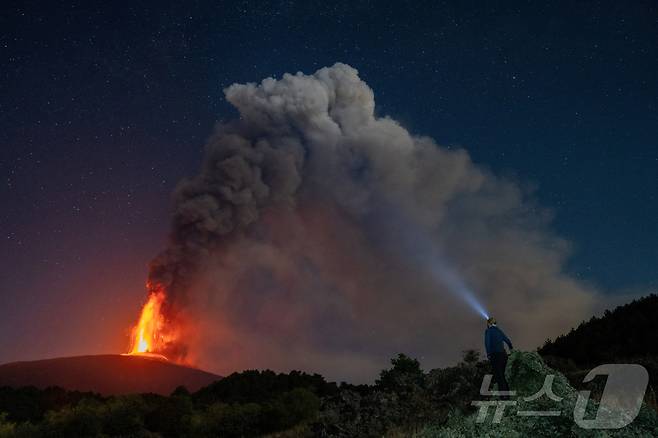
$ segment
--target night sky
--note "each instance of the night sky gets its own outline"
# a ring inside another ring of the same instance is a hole
[[[573,245],[568,271],[609,294],[656,290],[658,277],[658,5],[652,0],[629,2],[367,2],[193,2],[90,5],[86,2],[57,5],[53,2],[3,2],[0,18],[0,317],[0,362],[87,353],[122,352],[128,348],[126,334],[142,303],[148,262],[163,247],[168,231],[170,194],[179,179],[197,172],[204,144],[216,121],[236,116],[221,91],[234,82],[253,82],[295,71],[309,73],[338,61],[354,66],[375,92],[378,115],[392,115],[413,133],[432,136],[439,144],[465,147],[476,163],[531,188],[538,203],[553,210],[553,229]]]

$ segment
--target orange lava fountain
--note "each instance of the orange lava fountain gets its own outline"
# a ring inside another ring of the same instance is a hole
[[[163,350],[168,341],[165,335],[166,321],[161,309],[166,297],[162,290],[155,290],[150,293],[147,301],[143,307],[138,321],[132,331],[132,343],[128,355],[141,355],[167,359],[164,355],[157,353]]]

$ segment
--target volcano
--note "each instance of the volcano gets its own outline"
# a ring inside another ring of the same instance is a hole
[[[153,393],[168,395],[179,386],[184,386],[190,391],[195,391],[219,379],[220,376],[194,368],[174,364],[154,355],[92,355],[7,363],[0,366],[0,386],[20,387],[25,386],[34,386],[38,388],[57,386],[70,390],[98,392],[103,395],[111,395],[137,393]]]

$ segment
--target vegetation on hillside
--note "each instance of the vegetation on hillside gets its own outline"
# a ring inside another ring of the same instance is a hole
[[[581,428],[574,419],[574,410],[579,392],[572,386],[564,375],[546,365],[538,353],[514,351],[511,355],[506,370],[506,376],[512,389],[517,393],[505,401],[512,404],[505,409],[499,423],[494,423],[493,419],[495,407],[490,407],[488,415],[483,422],[478,422],[478,415],[454,412],[444,424],[429,426],[416,435],[417,438],[453,438],[462,437],[509,438],[576,437],[580,438],[591,437],[603,438],[608,437],[647,437],[658,436],[658,414],[643,404],[639,414],[632,423],[620,429],[601,430]],[[552,394],[560,400],[554,400],[545,394],[538,397],[546,381],[546,377],[553,375],[551,385]],[[592,419],[596,417],[599,405],[591,399],[587,406],[585,419]],[[518,412],[551,412],[559,412],[557,416],[522,415]],[[498,400],[494,398],[480,396],[475,399],[481,400]]]
[[[337,391],[336,385],[328,383],[320,376],[297,372],[279,374],[269,371],[246,371],[228,376],[192,394],[181,386],[168,397],[151,394],[103,397],[98,394],[71,392],[56,388],[41,390],[33,388],[0,388],[0,437],[68,437],[97,436],[192,437],[233,437],[254,436],[285,430],[316,419],[320,405],[320,396]]]
[[[567,334],[545,344],[537,353],[513,352],[506,371],[511,388],[519,393],[511,399],[515,409],[502,417],[500,424],[493,424],[491,418],[479,423],[473,401],[493,399],[479,394],[483,376],[491,371],[475,350],[466,351],[461,362],[452,367],[423,371],[418,360],[401,354],[392,359],[390,367],[382,371],[373,385],[334,384],[320,376],[294,371],[286,374],[251,370],[232,374],[192,394],[181,386],[168,397],[152,394],[141,394],[109,397],[54,388],[0,388],[0,437],[217,437],[251,437],[255,436],[286,437],[380,437],[384,436],[451,437],[489,436],[521,437],[658,436],[658,414],[645,405],[633,423],[618,431],[591,431],[582,429],[574,422],[573,413],[579,383],[589,367],[605,363],[631,361],[645,365],[650,370],[652,382],[656,382],[655,361],[658,356],[657,328],[658,296],[652,295],[585,322]],[[562,399],[558,402],[544,397],[533,400],[525,400],[540,389],[548,375],[554,375],[552,389]],[[562,412],[557,417],[526,417],[515,415],[518,410],[556,410]],[[587,405],[592,418],[597,408],[596,400]],[[652,400],[650,392],[645,399],[650,405]]]
[[[516,399],[519,409],[561,408],[562,416],[547,418],[522,418],[510,413],[498,424],[475,422],[477,413],[471,401],[488,399],[480,394],[481,379],[488,371],[488,363],[479,360],[477,352],[467,351],[458,366],[424,372],[417,360],[401,354],[392,360],[390,368],[382,371],[374,385],[331,384],[320,376],[297,372],[279,374],[269,371],[248,371],[233,374],[191,394],[181,386],[168,397],[151,394],[105,397],[89,393],[70,392],[54,388],[39,390],[32,388],[0,388],[0,437],[104,437],[108,436],[151,437],[248,437],[257,436],[290,437],[314,436],[327,437],[356,437],[406,436],[433,437],[483,436],[599,436],[578,428],[572,417],[576,391],[563,375],[547,367],[537,353],[513,352],[506,371],[512,388],[520,392]],[[636,421],[622,431],[640,436],[658,436],[658,417],[653,410],[644,408]],[[525,401],[523,397],[537,392],[547,374],[555,374],[554,391],[565,400],[556,405],[550,400]],[[605,436],[630,436],[614,432]]]
[[[635,363],[644,366],[649,374],[650,382],[646,398],[647,402],[657,410],[656,393],[658,385],[658,295],[652,294],[611,310],[606,310],[601,317],[592,317],[589,321],[585,321],[565,335],[558,336],[554,341],[548,340],[538,351],[549,365],[565,374],[573,386],[594,390],[597,393],[600,389],[602,380],[585,386],[581,382],[590,369],[599,365],[609,363]]]
[[[643,298],[618,307],[612,311],[606,310],[602,317],[592,317],[589,321],[583,322],[567,334],[559,336],[553,341],[547,340],[545,344],[539,351],[543,356],[552,356],[570,359],[578,366],[594,366],[604,363],[613,363],[621,359],[628,358],[658,357],[658,295],[652,294]]]
[[[479,360],[477,352],[467,351],[458,366],[424,372],[417,360],[401,354],[392,360],[390,368],[382,371],[375,385],[334,385],[320,376],[296,372],[281,375],[270,371],[247,371],[229,376],[191,394],[181,386],[168,397],[151,394],[107,397],[52,388],[44,390],[1,388],[0,396],[0,437],[124,436],[145,437],[246,437],[267,435],[282,437],[316,436],[333,437],[370,437],[415,435],[425,437],[488,436],[595,436],[578,428],[571,417],[576,391],[563,375],[548,368],[537,353],[516,352],[511,356],[507,371],[511,386],[519,392],[518,408],[539,410],[547,407],[547,400],[525,402],[522,396],[537,392],[547,374],[556,374],[554,389],[565,400],[557,405],[564,413],[558,418],[520,418],[511,413],[498,426],[490,422],[478,423],[472,401],[487,398],[479,394],[482,378],[488,371],[487,363]],[[655,411],[644,408],[640,417],[623,431],[644,436],[658,433],[658,420]]]

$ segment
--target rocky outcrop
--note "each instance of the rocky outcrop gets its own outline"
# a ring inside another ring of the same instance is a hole
[[[484,422],[478,422],[478,412],[466,415],[460,412],[454,412],[445,424],[428,427],[416,436],[429,438],[476,437],[625,437],[649,437],[658,436],[658,417],[655,411],[643,405],[639,414],[632,423],[618,430],[593,430],[580,428],[574,420],[574,410],[579,391],[571,386],[564,375],[548,367],[537,353],[515,351],[510,356],[506,371],[506,376],[512,389],[516,391],[516,395],[504,401],[509,402],[499,423],[495,424],[492,420],[494,407],[489,407],[490,413]],[[552,394],[557,401],[544,394],[540,397],[534,397],[545,385],[548,377]],[[586,418],[594,418],[599,407],[595,401],[589,401]],[[540,416],[526,414],[530,412],[550,412],[560,412],[554,416]],[[497,400],[483,395],[480,400]]]

